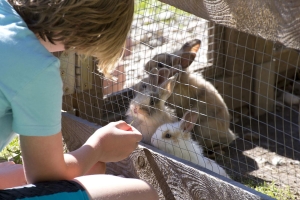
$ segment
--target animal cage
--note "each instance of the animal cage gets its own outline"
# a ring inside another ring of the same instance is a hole
[[[287,2],[281,1],[242,0],[238,1],[155,0],[137,0],[133,24],[127,40],[125,52],[113,75],[117,77],[118,81],[109,80],[96,70],[96,62],[92,57],[86,58],[73,52],[62,52],[55,54],[61,60],[61,73],[64,84],[63,109],[63,136],[69,150],[74,150],[83,144],[88,137],[98,128],[116,120],[126,120],[132,104],[138,95],[151,96],[143,87],[151,86],[153,92],[167,90],[166,84],[178,85],[192,77],[196,80],[201,80],[205,91],[202,100],[192,98],[192,87],[198,87],[189,82],[184,82],[188,92],[163,99],[164,107],[171,108],[166,110],[158,108],[159,112],[173,117],[171,125],[181,120],[182,124],[193,119],[184,117],[197,113],[196,117],[227,124],[229,128],[237,137],[227,142],[221,141],[221,131],[213,132],[219,125],[207,127],[205,121],[198,120],[193,122],[190,134],[191,138],[186,139],[187,133],[183,134],[184,145],[189,142],[201,150],[198,157],[198,164],[192,160],[193,150],[175,146],[177,141],[168,143],[169,148],[189,152],[190,157],[168,152],[167,148],[156,148],[152,142],[142,142],[138,149],[126,160],[116,163],[107,163],[107,173],[144,179],[156,188],[161,199],[267,199],[271,198],[243,185],[247,184],[256,185],[266,182],[272,182],[280,189],[288,189],[292,196],[277,196],[276,199],[300,198],[300,133],[299,124],[300,74],[298,69],[300,65],[299,11],[300,3],[294,0]],[[200,140],[195,127],[200,127],[200,136],[205,130],[212,134],[217,134],[217,146],[210,147]],[[190,108],[184,108],[183,102],[178,103],[167,98],[184,98],[188,100]],[[228,113],[228,118],[217,114],[221,108]],[[153,64],[159,69],[153,71],[144,69]],[[164,133],[165,140],[158,138],[151,139],[166,141],[171,136]],[[223,168],[230,178],[225,177],[220,173]],[[208,165],[219,166],[219,170],[212,170]],[[166,68],[169,76],[159,72]],[[190,74],[186,80],[182,78],[186,72]],[[150,100],[150,104],[147,109],[155,109]],[[217,97],[223,106],[217,106]],[[210,91],[213,98],[207,99]],[[204,164],[199,164],[199,159],[203,159]],[[188,67],[184,68],[184,62],[188,62]],[[149,81],[152,76],[157,82]],[[163,54],[162,61],[157,55]],[[179,65],[173,64],[179,59]],[[173,61],[167,63],[167,58]],[[213,110],[208,112],[208,106]],[[158,83],[161,77],[163,82]],[[159,126],[164,124],[161,120]],[[187,54],[188,58],[182,59]]]

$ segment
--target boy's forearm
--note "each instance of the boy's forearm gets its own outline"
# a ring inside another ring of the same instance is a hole
[[[87,145],[83,145],[83,146],[76,150],[66,154],[64,154],[64,157],[66,165],[66,171],[68,175],[68,179],[73,179],[74,177],[81,176],[85,174],[98,162],[95,151],[93,148]]]

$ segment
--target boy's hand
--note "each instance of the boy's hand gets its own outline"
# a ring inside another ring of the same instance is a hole
[[[97,130],[88,140],[86,144],[90,145],[96,149],[99,154],[99,161],[106,162],[116,162],[124,159],[128,157],[137,147],[142,138],[142,134],[133,127],[129,125],[123,121],[116,122],[112,122],[105,126]]]

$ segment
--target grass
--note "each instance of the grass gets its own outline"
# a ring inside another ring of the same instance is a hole
[[[158,18],[159,14],[160,14],[167,11],[170,12],[171,12],[177,15],[186,16],[190,14],[177,8],[161,2],[154,0],[136,0],[135,5],[135,14],[141,15],[144,16],[150,16],[156,20],[162,20]],[[165,19],[164,22],[169,21],[171,20],[169,19]],[[170,17],[174,17],[174,15]]]
[[[18,164],[22,164],[22,159],[21,152],[20,148],[19,141],[18,137],[15,137],[0,153],[0,160],[11,161],[13,161]]]
[[[292,194],[292,193],[289,187],[281,188],[277,187],[274,182],[271,183],[265,182],[261,184],[257,184],[253,182],[250,181],[246,183],[242,183],[249,187],[259,192],[267,195],[273,198],[280,200],[293,200],[297,198]]]

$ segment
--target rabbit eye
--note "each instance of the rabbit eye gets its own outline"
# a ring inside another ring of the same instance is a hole
[[[155,99],[151,98],[150,103],[151,106],[154,106],[154,100]]]
[[[158,65],[158,68],[163,68],[165,66],[161,63],[158,63],[157,67]]]
[[[168,133],[164,136],[167,138],[171,138],[172,136],[172,135]]]
[[[153,92],[153,93],[150,94],[150,103],[149,101],[150,106],[153,106],[159,102],[159,98],[158,93]]]

